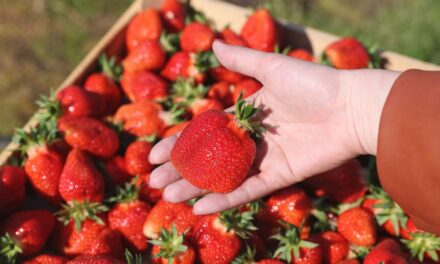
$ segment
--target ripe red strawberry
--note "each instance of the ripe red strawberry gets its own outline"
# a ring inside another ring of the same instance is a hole
[[[191,264],[195,262],[195,254],[194,250],[185,239],[185,234],[180,234],[177,230],[173,224],[171,231],[166,229],[162,229],[160,233],[160,238],[157,240],[150,240],[150,243],[154,245],[152,250],[153,264],[166,264],[170,263],[183,264]]]
[[[218,100],[226,108],[233,105],[233,99],[231,89],[231,85],[226,82],[222,81],[216,83],[211,86],[207,94],[208,98],[213,98]]]
[[[143,233],[142,234],[143,225],[150,210],[150,206],[146,203],[138,199],[138,193],[139,191],[134,184],[127,183],[123,188],[118,188],[116,196],[111,198],[111,202],[117,202],[115,206],[111,210],[108,215],[109,226],[114,230],[117,230],[122,236],[126,245],[132,250],[139,252],[145,251],[148,247],[147,240]]]
[[[64,138],[67,143],[74,148],[77,148],[86,151],[91,154],[101,158],[109,158],[115,154],[119,147],[119,138],[116,132],[107,126],[102,122],[96,119],[85,117],[69,117],[60,119],[58,126],[59,130],[64,134]]]
[[[164,21],[165,26],[168,32],[178,32],[182,30],[185,26],[185,22],[186,12],[185,6],[178,0],[164,0],[161,7],[160,12]]]
[[[68,259],[62,256],[60,256],[49,254],[42,254],[30,259],[29,259],[23,262],[23,264],[64,264],[68,262]]]
[[[125,161],[124,157],[120,156],[115,156],[105,162],[105,170],[107,174],[107,176],[110,178],[110,182],[112,186],[121,186],[132,179],[133,176],[129,174],[126,168]]]
[[[160,104],[149,100],[143,100],[138,102],[123,105],[118,110],[114,118],[115,123],[122,123],[124,130],[139,137],[150,136],[154,135],[160,137],[167,127],[175,122],[176,117],[170,112],[165,112]]]
[[[381,242],[366,255],[364,260],[364,264],[375,264],[379,263],[390,264],[401,264],[408,263],[402,255],[398,242],[392,239],[386,239]]]
[[[181,51],[173,54],[164,67],[161,72],[161,75],[171,81],[176,81],[179,77],[188,78],[192,77],[198,83],[202,83],[206,78],[206,74],[202,71],[197,66],[200,62],[197,61],[197,57],[195,54],[186,52],[185,51]]]
[[[274,21],[270,14],[268,10],[264,9],[258,9],[248,18],[246,22],[241,31],[241,36],[250,48],[268,52],[274,52],[275,47],[277,42],[276,30]]]
[[[266,203],[266,209],[270,218],[282,220],[298,227],[305,222],[309,215],[312,209],[312,203],[310,199],[304,191],[298,187],[294,186],[291,186],[275,193],[270,196]]]
[[[303,60],[307,61],[314,62],[315,59],[314,58],[312,54],[308,51],[304,49],[296,49],[287,53],[287,56],[293,57],[294,58]]]
[[[9,165],[5,165],[0,168],[0,217],[20,208],[25,200],[26,190],[25,188],[26,178],[24,170],[20,167]]]
[[[125,71],[132,72],[146,70],[156,70],[160,69],[164,64],[166,59],[166,55],[161,45],[158,41],[154,40],[148,40],[141,42],[132,50],[130,52],[127,57],[123,60],[122,64]]]
[[[86,153],[77,149],[73,149],[68,156],[59,181],[59,191],[62,198],[68,202],[75,200],[76,201],[83,201],[87,200],[91,202],[101,202],[104,197],[104,180],[102,176],[95,167],[93,163]]]
[[[172,126],[167,129],[162,136],[164,138],[174,135],[184,130],[189,123],[190,122],[185,121]]]
[[[84,254],[87,255],[108,255],[114,257],[118,259],[123,259],[124,249],[121,240],[121,235],[117,231],[109,229],[110,228],[106,228],[100,232],[97,237],[95,237],[93,242],[85,249]]]
[[[143,42],[152,40],[155,41],[159,40],[162,30],[162,25],[160,16],[158,11],[152,7],[141,12],[135,16],[129,24],[127,29],[126,38],[126,44],[129,51],[131,51],[137,47]]]
[[[413,222],[411,218],[408,218],[408,219],[405,226],[402,225],[400,231],[401,237],[405,239],[411,240],[412,238],[411,234],[414,233],[420,232],[423,230],[418,229]]]
[[[340,69],[357,69],[366,68],[369,66],[370,58],[368,53],[363,44],[356,39],[350,37],[346,37],[334,42],[327,47],[324,52],[323,57],[325,62],[334,67]]]
[[[209,73],[212,77],[214,79],[217,81],[223,81],[229,83],[235,84],[242,80],[246,78],[247,77],[239,73],[231,71],[222,66],[219,66],[214,68],[210,69]]]
[[[157,100],[164,99],[168,94],[168,90],[169,90],[167,82],[158,76],[154,73],[149,71],[140,71],[136,72],[125,72],[122,77],[121,81],[121,85],[125,93],[129,99],[133,102],[139,101],[147,99],[153,100]]]
[[[236,33],[231,29],[228,27],[227,26],[224,30],[219,33],[219,38],[229,45],[241,46],[245,47],[246,46],[246,42]]]
[[[265,259],[261,260],[255,263],[258,264],[281,264],[285,263],[281,261],[276,259]]]
[[[69,264],[124,264],[125,262],[119,260],[107,255],[81,255],[66,263]]]
[[[343,212],[343,213],[339,215],[337,222],[337,228],[339,233],[343,236],[350,242],[356,245],[369,247],[374,245],[377,239],[377,232],[374,217],[370,212],[365,209],[361,208],[353,208]]]
[[[349,260],[344,260],[337,263],[338,264],[359,264],[359,261],[355,259],[347,259]]]
[[[249,120],[257,110],[253,105],[246,105],[245,101],[241,100],[237,105],[235,116],[216,110],[210,110],[201,114],[190,122],[178,139],[171,152],[170,159],[176,169],[182,177],[190,182],[197,187],[214,192],[229,192],[233,190],[244,181],[254,160],[256,152],[256,146],[251,137],[250,132],[259,132],[258,123],[253,128]]]
[[[190,52],[196,52],[207,51],[211,49],[212,43],[215,38],[215,34],[211,28],[208,25],[196,22],[194,22],[187,25],[183,30],[180,37],[180,45],[183,51]]]
[[[140,174],[139,179],[136,183],[139,189],[139,198],[144,201],[148,202],[148,203],[153,205],[157,203],[157,202],[161,200],[163,191],[162,189],[158,189],[150,188],[148,185],[148,183],[150,175],[148,172],[147,174],[141,175]]]
[[[16,258],[19,256],[29,256],[35,254],[43,248],[47,239],[52,232],[55,224],[55,219],[49,211],[43,210],[28,210],[14,213],[7,216],[0,224],[0,235],[1,233],[0,242],[1,247],[0,254],[0,259],[4,259],[8,263],[15,263]]]
[[[246,98],[257,92],[257,91],[261,89],[262,85],[257,81],[253,79],[248,78],[240,81],[236,84],[234,89],[233,96],[233,100],[236,104],[240,96],[240,94],[242,94],[242,98]]]
[[[334,169],[307,179],[304,183],[306,187],[318,197],[326,196],[335,201],[341,203],[350,203],[355,201],[364,196],[367,191],[365,184],[362,179],[362,168],[357,160],[353,159]]]
[[[196,100],[191,103],[191,112],[193,116],[194,117],[198,116],[203,113],[209,110],[223,110],[224,108],[222,104],[217,100],[212,98],[201,98]]]
[[[314,238],[320,246],[322,251],[323,259],[323,263],[330,264],[335,264],[347,258],[350,250],[348,241],[344,237],[338,233],[333,231],[325,231],[327,232],[320,233],[315,235]]]
[[[193,227],[200,218],[192,213],[192,207],[184,203],[169,203],[161,199],[157,204],[154,205],[147,217],[144,224],[143,228],[143,232],[145,236],[152,239],[156,239],[159,237],[161,228],[165,229],[170,230],[173,224],[175,225],[179,233],[181,233]]]
[[[134,142],[129,145],[126,150],[125,155],[125,162],[127,171],[132,175],[136,175],[145,174],[151,172],[153,166],[149,163],[148,159],[150,152],[152,148],[152,144],[150,142],[141,139]]]
[[[76,85],[72,85],[64,88],[59,92],[57,93],[56,98],[59,102],[62,109],[63,115],[76,116],[87,116],[98,117],[103,115],[105,111],[106,106],[105,105],[104,99],[101,95],[87,91]]]

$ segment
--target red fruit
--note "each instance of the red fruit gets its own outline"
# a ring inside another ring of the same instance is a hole
[[[137,47],[130,51],[127,57],[123,60],[122,64],[125,71],[130,72],[140,71],[147,70],[156,70],[160,69],[164,64],[166,59],[166,55],[161,45],[158,41],[151,40],[147,40],[138,44]]]
[[[375,248],[377,249],[381,249],[386,250],[392,253],[397,255],[401,255],[402,253],[402,249],[401,251],[400,245],[396,240],[389,238],[385,238],[377,244]]]
[[[324,54],[330,65],[336,68],[341,69],[356,69],[367,68],[369,64],[370,60],[369,54],[361,42],[354,38],[348,37],[339,40],[331,44],[325,49]]]
[[[96,73],[89,75],[85,81],[84,85],[84,89],[91,92],[101,95],[104,101],[105,107],[105,113],[110,114],[114,112],[117,108],[121,102],[121,93],[119,89],[112,79],[103,73]]]
[[[276,259],[265,259],[261,260],[255,263],[258,264],[281,264],[285,263],[281,261]]]
[[[5,165],[0,168],[0,216],[5,215],[21,207],[23,203],[25,198],[26,192],[25,186],[26,178],[24,170],[20,167],[9,165]]]
[[[129,24],[127,29],[126,38],[126,44],[129,51],[130,51],[137,47],[142,43],[146,41],[155,41],[159,40],[162,30],[162,25],[160,16],[157,10],[153,8],[149,8],[141,12],[135,16]]]
[[[268,10],[264,9],[258,9],[249,17],[243,27],[241,32],[241,36],[250,48],[268,52],[273,52],[277,41],[276,30],[274,21],[270,14]]]
[[[92,118],[84,117],[70,117],[66,118],[60,119],[58,126],[59,130],[63,132],[65,141],[74,148],[77,148],[86,151],[91,154],[101,158],[109,158],[115,154],[119,147],[119,138],[116,132],[100,121]]]
[[[385,239],[369,252],[364,259],[364,264],[375,264],[379,263],[390,264],[401,264],[408,263],[405,258],[401,255],[402,253],[399,246],[398,242],[392,239]]]
[[[176,81],[179,77],[188,78],[192,77],[197,83],[202,83],[206,78],[206,74],[198,69],[195,65],[197,64],[195,55],[182,51],[173,54],[164,67],[161,72],[161,75],[171,81]]]
[[[104,99],[101,95],[87,91],[78,86],[72,85],[64,88],[59,92],[57,93],[56,98],[60,103],[64,115],[75,116],[89,116],[98,117],[102,115],[105,111],[106,106],[105,105]]]
[[[185,6],[178,0],[165,0],[162,4],[160,11],[161,14],[168,32],[177,32],[182,30],[185,26],[185,21],[186,13]]]
[[[402,238],[407,239],[412,239],[412,238],[411,234],[417,232],[421,232],[421,230],[417,228],[411,218],[408,218],[407,222],[405,227],[401,227],[400,232]]]
[[[226,82],[222,81],[216,83],[211,86],[208,92],[208,98],[211,98],[216,99],[223,104],[224,107],[228,107],[232,105],[233,101],[231,89],[231,85]]]
[[[242,114],[245,110],[249,113],[254,112],[253,105],[245,105],[245,103],[240,103],[237,107],[236,116],[215,110],[210,110],[201,114],[190,122],[178,139],[171,152],[170,159],[176,169],[182,177],[201,189],[209,190],[213,192],[230,192],[240,185],[245,179],[255,158],[256,150],[255,142],[251,139],[249,131],[244,127],[242,122],[248,122]]]
[[[79,256],[68,262],[66,263],[69,264],[123,264],[126,262],[123,262],[110,256],[104,255],[96,255],[98,256],[90,255],[81,255],[83,256]]]
[[[173,226],[171,231],[166,230],[161,230],[160,240],[155,240],[150,242],[154,245],[152,250],[153,264],[166,264],[170,263],[183,264],[193,264],[195,261],[195,254],[194,250],[185,239],[184,235],[178,233],[177,229]]]
[[[190,52],[196,52],[207,51],[211,49],[212,43],[215,38],[215,34],[211,28],[208,25],[196,22],[187,25],[183,30],[180,37],[180,45],[183,51]]]
[[[84,254],[89,255],[108,255],[114,257],[118,259],[123,259],[124,252],[124,248],[121,241],[121,236],[117,231],[109,229],[110,228],[106,228],[100,232],[97,237],[95,237],[93,242],[85,249]]]
[[[130,144],[127,148],[125,154],[125,162],[127,171],[132,175],[136,175],[145,174],[151,172],[153,166],[149,163],[148,159],[150,152],[152,148],[152,144],[147,141],[143,140],[139,140]]]
[[[122,77],[121,85],[125,93],[129,99],[133,102],[139,101],[147,99],[153,100],[164,99],[168,94],[168,86],[167,82],[160,77],[153,73],[148,71],[139,71],[137,72],[125,72]]]
[[[155,135],[160,137],[165,130],[172,122],[171,118],[169,117],[168,113],[164,112],[161,105],[153,101],[147,100],[143,100],[138,102],[122,105],[118,110],[115,116],[114,121],[117,123],[123,123],[124,130],[130,133],[139,137]]]
[[[309,51],[302,49],[296,49],[287,53],[287,57],[288,56],[298,59],[302,59],[301,60],[313,62],[315,60],[313,56]]]
[[[136,184],[137,184],[138,188],[140,188],[139,193],[139,195],[140,199],[145,201],[149,203],[150,204],[155,204],[159,201],[161,200],[163,191],[162,189],[158,189],[150,188],[148,185],[148,183],[150,175],[148,172],[147,174],[141,175],[140,176],[140,180],[138,180]]]
[[[199,116],[201,114],[209,110],[223,110],[224,108],[223,106],[218,100],[210,98],[199,98],[201,99],[197,99],[191,103],[190,108],[191,108],[191,112],[193,115],[193,117]]]
[[[133,176],[129,174],[126,168],[125,161],[124,157],[120,156],[115,156],[107,161],[106,161],[105,165],[105,169],[110,179],[110,182],[112,186],[120,186],[131,180]]]
[[[281,190],[275,193],[270,196],[266,203],[266,207],[270,218],[278,219],[294,225],[298,227],[303,224],[310,214],[312,207],[312,203],[306,193],[301,189],[295,186],[291,186],[291,187]]]
[[[353,159],[334,169],[307,179],[304,183],[306,187],[318,197],[326,196],[335,201],[341,203],[350,203],[355,201],[364,196],[367,191],[365,184],[362,179],[362,168],[357,160]]]
[[[169,203],[165,201],[161,200],[153,207],[148,215],[143,227],[143,234],[149,238],[156,239],[159,237],[161,228],[168,230],[171,230],[172,225],[174,224],[179,234],[191,228],[195,225],[199,218],[199,217],[192,213],[192,207],[191,207],[185,203]]]
[[[95,167],[91,159],[82,151],[77,149],[73,149],[68,156],[59,181],[59,191],[62,198],[67,202],[75,200],[76,201],[83,201],[87,200],[91,202],[101,202],[104,197],[104,180],[102,176]]]
[[[184,129],[185,129],[189,122],[185,121],[186,122],[182,122],[170,127],[166,130],[162,136],[164,138],[172,136],[180,132]]]
[[[219,33],[219,38],[229,45],[242,46],[246,46],[246,42],[236,33],[231,29],[228,27],[226,27],[223,31]]]
[[[338,232],[346,238],[350,242],[356,245],[369,247],[374,245],[377,239],[377,232],[375,224],[374,216],[368,211],[362,208],[353,208],[343,212],[338,218],[337,223]]]
[[[23,264],[63,264],[67,263],[68,259],[62,256],[53,255],[49,254],[42,254],[30,259],[29,259],[23,262]]]
[[[209,70],[210,75],[218,82],[223,81],[229,83],[235,84],[242,80],[246,78],[247,77],[239,73],[231,71],[222,66],[218,66]]]
[[[220,219],[218,213],[213,215],[204,216],[195,226],[191,237],[195,247],[198,259],[203,263],[215,263],[220,264],[224,263],[227,264],[232,262],[237,256],[241,247],[240,239],[233,229],[228,231],[225,225]]]
[[[344,260],[337,263],[338,264],[359,264],[359,261],[355,259],[347,259],[349,260]]]
[[[239,82],[235,85],[235,88],[233,94],[233,100],[236,104],[238,100],[241,93],[242,93],[242,98],[246,98],[257,92],[257,91],[261,89],[262,85],[257,81],[253,79],[246,79]]]
[[[339,233],[331,231],[325,231],[327,232],[320,233],[314,236],[315,241],[317,241],[321,247],[323,258],[323,263],[334,264],[338,263],[340,261],[345,260],[348,256],[350,250],[348,241],[341,235]]]
[[[51,213],[45,210],[28,210],[26,211],[22,211],[11,214],[5,218],[0,225],[0,234],[7,234],[1,237],[2,245],[2,255],[7,256],[9,260],[13,261],[18,255],[27,256],[34,254],[41,250],[44,246],[48,237],[53,231],[55,220]]]

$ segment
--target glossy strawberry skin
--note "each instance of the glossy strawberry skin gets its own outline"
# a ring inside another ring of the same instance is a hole
[[[151,143],[142,140],[138,140],[130,144],[127,148],[125,154],[126,170],[132,175],[136,175],[145,174],[151,172],[153,166],[149,163],[148,159],[150,152],[153,147]]]
[[[74,116],[88,116],[97,117],[102,116],[105,111],[105,107],[104,100],[100,95],[87,91],[78,86],[72,85],[62,89],[61,91],[57,93],[56,98],[60,103],[61,107],[63,111],[63,115]]]
[[[148,214],[150,210],[150,206],[146,203],[138,200],[134,200],[134,201],[122,203],[118,203],[109,213],[108,217],[110,229],[111,228],[118,231],[122,234],[125,243],[129,246],[131,250],[135,250],[137,252],[141,252],[147,249],[148,245],[147,238],[143,235],[142,230],[143,225]]]
[[[232,117],[227,115],[223,111],[210,110],[201,114],[193,120],[183,131],[173,148],[170,157],[171,161],[181,176],[197,187],[215,192],[230,192],[243,182],[247,175],[255,157],[256,151],[256,145],[247,132],[237,128],[233,122]]]
[[[64,264],[68,262],[68,259],[62,256],[53,255],[49,254],[42,254],[30,259],[29,259],[23,262],[23,264]]]
[[[26,192],[26,188],[25,184],[26,182],[26,178],[24,170],[20,167],[9,165],[5,165],[0,168],[0,216],[5,215],[21,207],[25,199]]]
[[[241,46],[245,47],[246,46],[246,42],[236,33],[231,29],[228,27],[219,33],[219,38],[229,45]]]
[[[112,186],[121,186],[132,179],[133,177],[134,176],[129,174],[126,168],[125,161],[124,157],[120,156],[115,156],[105,162],[105,169],[110,179],[110,182]]]
[[[275,25],[274,21],[269,12],[265,9],[259,9],[254,12],[247,20],[241,31],[241,36],[250,48],[268,52],[272,52],[274,51],[277,40]]]
[[[133,49],[123,61],[122,64],[125,71],[129,72],[133,72],[145,70],[156,70],[161,69],[165,62],[166,58],[166,54],[161,45],[158,41],[143,41],[134,49]]]
[[[179,77],[187,78],[192,77],[198,83],[202,83],[206,78],[206,74],[200,72],[195,68],[194,64],[194,60],[191,54],[184,51],[180,51],[173,54],[164,67],[161,72],[161,75],[171,81],[176,81]]]
[[[191,264],[195,263],[195,251],[192,246],[188,245],[188,243],[186,244],[187,250],[185,251],[180,253],[176,256],[174,257],[173,262],[175,264]],[[168,259],[160,258],[153,258],[153,264],[169,264]],[[159,246],[154,245],[152,251],[152,257],[160,252],[160,246]]]
[[[257,92],[257,91],[261,89],[262,85],[258,81],[249,78],[249,79],[242,80],[238,82],[235,86],[234,92],[233,93],[233,97],[234,103],[237,103],[239,97],[242,92],[242,98],[246,98]]]
[[[370,60],[369,55],[362,43],[357,40],[353,38],[347,37],[348,38],[343,38],[329,45],[325,50],[325,54],[328,60],[333,67],[340,69],[356,69],[367,68]]]
[[[301,60],[313,62],[315,60],[313,56],[309,51],[302,49],[296,49],[287,53],[287,57],[288,56],[298,59],[302,59]]]
[[[275,222],[277,219],[282,220],[298,227],[308,218],[312,209],[312,203],[310,199],[304,191],[298,187],[292,185],[291,187],[281,190],[275,193],[270,196],[266,203],[266,207],[268,211],[269,216],[267,217],[273,218]]]
[[[126,71],[122,77],[121,84],[124,91],[128,98],[133,102],[149,99],[151,100],[164,99],[168,94],[169,88],[167,82],[160,77],[153,73],[149,71],[140,71],[132,73]]]
[[[212,98],[216,99],[221,102],[224,107],[228,107],[232,106],[233,102],[232,98],[231,85],[226,82],[222,81],[216,83],[211,86],[208,92],[208,98]]]
[[[170,230],[173,224],[175,225],[178,232],[181,233],[187,230],[192,228],[198,221],[201,217],[195,216],[192,212],[192,208],[188,205],[184,203],[169,203],[163,200],[161,200],[152,208],[145,221],[143,229],[143,233],[149,238],[156,239],[158,238],[160,233],[160,229],[163,228]]]
[[[220,220],[218,214],[204,216],[198,223],[197,223],[191,236],[194,245],[196,250],[197,258],[203,263],[208,263],[227,264],[232,262],[237,256],[241,247],[241,243],[239,237],[232,231],[227,232],[226,228]]]
[[[123,245],[121,241],[121,236],[118,231],[113,230],[109,228],[105,228],[99,233],[97,237],[95,237],[93,242],[85,249],[84,254],[89,255],[95,255],[99,256],[102,255],[106,255],[114,257],[118,259],[124,259],[124,249]]]
[[[165,26],[168,32],[172,32],[173,33],[181,31],[185,26],[186,9],[185,8],[183,4],[178,0],[164,0],[161,7],[160,12],[164,21]]]
[[[341,235],[339,233],[332,231],[325,231],[327,232],[320,233],[314,236],[314,238],[319,244],[321,248],[323,257],[323,263],[330,264],[335,264],[340,261],[345,260],[348,256],[350,249],[348,241]]]
[[[190,106],[191,112],[193,116],[193,118],[209,110],[222,110],[225,108],[224,107],[221,102],[220,103],[217,99],[209,98],[202,98],[194,101]]]
[[[57,206],[61,201],[58,189],[59,181],[65,160],[61,154],[52,148],[45,146],[37,146],[28,150],[28,158],[25,164],[25,170],[30,182],[39,195],[51,203],[52,205]]]
[[[49,211],[43,210],[28,210],[26,211],[22,211],[11,214],[5,218],[0,225],[0,233],[8,233],[14,241],[18,244],[22,251],[21,256],[28,256],[36,253],[42,249],[53,230],[55,223],[55,219]]]
[[[398,242],[392,239],[387,238],[382,241],[374,248],[367,254],[364,260],[364,264],[382,263],[387,264],[403,264],[407,262],[403,256]]]
[[[95,73],[88,76],[84,83],[84,89],[91,92],[98,94],[102,96],[105,104],[105,114],[110,114],[114,112],[117,108],[121,102],[121,93],[114,81],[102,73]]]
[[[107,126],[102,122],[96,119],[85,117],[69,117],[60,119],[58,126],[59,130],[64,134],[64,138],[67,143],[74,148],[77,148],[85,151],[100,158],[109,158],[115,154],[119,147],[119,138],[116,132]]]
[[[180,132],[190,123],[186,121],[184,122],[182,122],[170,127],[166,130],[162,136],[164,138],[169,137],[175,135]]]
[[[215,38],[215,34],[211,28],[208,25],[196,22],[194,22],[187,25],[183,30],[180,37],[180,45],[183,51],[192,52],[198,52],[207,51],[210,49]]]
[[[350,242],[356,245],[361,246],[365,246],[369,247],[374,245],[377,239],[377,233],[375,220],[373,215],[368,211],[362,208],[353,208],[343,212],[343,213],[338,216],[337,225],[338,232],[346,238]]]
[[[101,202],[104,197],[104,180],[102,176],[96,168],[88,155],[82,151],[77,149],[73,149],[68,156],[59,181],[59,191],[62,198],[67,202],[75,200],[76,201],[82,201],[87,200],[91,202]]]
[[[107,255],[83,255],[77,257],[70,261],[66,263],[68,264],[124,264],[125,262],[119,260]]]
[[[159,40],[162,30],[162,25],[160,16],[158,11],[152,8],[149,8],[136,15],[129,24],[127,29],[126,38],[126,44],[129,51],[134,49],[139,46],[142,42],[151,40],[155,41]]]
[[[276,259],[265,259],[261,260],[255,263],[258,264],[281,264],[285,263],[281,261]]]
[[[239,73],[231,71],[222,66],[218,66],[209,70],[209,74],[211,75],[213,79],[219,82],[222,81],[233,84],[236,84],[242,80],[246,78],[247,77]]]
[[[320,247],[321,246],[318,246],[314,248],[300,248],[300,258],[295,258],[292,254],[292,263],[295,264],[321,264],[322,262],[322,251]]]

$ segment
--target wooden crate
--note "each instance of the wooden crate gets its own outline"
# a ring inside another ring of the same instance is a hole
[[[124,42],[126,26],[134,15],[146,7],[151,6],[158,6],[161,1],[147,0],[136,0],[130,6],[73,71],[68,76],[58,88],[58,90],[68,85],[75,84],[81,84],[89,73],[93,71],[97,65],[97,59],[102,52],[107,53],[109,55],[121,55],[124,51]],[[328,44],[338,39],[340,37],[308,27],[302,27],[298,25],[290,24],[284,21],[278,21],[278,30],[281,44],[287,44],[295,48],[305,48],[314,52],[315,55],[321,53]],[[221,28],[227,25],[239,32],[250,11],[243,7],[217,0],[192,0],[191,3],[198,9],[206,13],[207,17],[213,21],[217,28]],[[401,71],[412,68],[416,68],[426,70],[440,70],[440,66],[424,62],[392,52],[386,51],[382,54],[388,61],[387,69]],[[0,155],[0,164],[4,164],[16,147],[12,142],[6,148]],[[26,129],[36,124],[35,118],[31,118],[25,126]]]

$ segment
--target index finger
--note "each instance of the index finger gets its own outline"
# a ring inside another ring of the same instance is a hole
[[[173,135],[158,142],[152,149],[149,156],[149,162],[152,164],[161,164],[169,161],[170,159],[170,154],[173,147],[178,137],[175,135]]]

